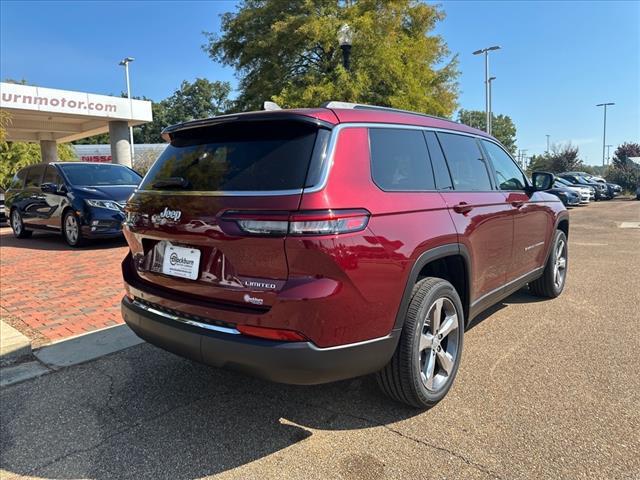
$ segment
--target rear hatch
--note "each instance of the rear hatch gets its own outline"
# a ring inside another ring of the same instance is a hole
[[[171,143],[154,164],[128,203],[125,233],[132,252],[132,261],[139,277],[146,283],[187,297],[259,310],[268,310],[289,276],[284,241],[286,229],[279,233],[280,225],[285,225],[290,213],[299,209],[303,188],[318,183],[332,126],[315,118],[299,115],[285,117],[257,115],[255,119],[239,116],[234,120],[174,130],[170,133]]]

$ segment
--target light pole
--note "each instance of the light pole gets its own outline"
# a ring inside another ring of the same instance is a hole
[[[550,150],[550,135],[548,134],[546,134],[547,146],[546,152],[547,154]]]
[[[349,25],[345,23],[340,28],[338,31],[337,36],[340,47],[342,51],[343,59],[343,65],[346,71],[350,71],[350,56],[352,44],[353,35],[353,31]]]
[[[489,113],[487,117],[489,122],[489,127],[487,131],[490,135],[492,131],[492,82],[497,78],[494,76],[488,79],[489,88],[488,91],[488,103]]]
[[[604,108],[604,112],[603,133],[603,166],[605,166],[605,158],[606,136],[606,122],[607,106],[611,106],[616,104],[612,102],[608,102],[610,103],[605,103],[597,104],[596,106],[598,107],[603,106]]]
[[[489,73],[488,52],[491,51],[500,49],[501,47],[497,45],[474,51],[473,54],[474,55],[484,54],[485,64],[485,100],[486,122],[486,129],[487,133],[490,133],[490,119],[489,92]]]
[[[607,146],[606,144],[607,152],[607,164],[608,166],[611,162],[610,151],[610,148],[614,145],[609,144]]]
[[[129,67],[129,63],[133,62],[134,58],[130,57],[126,57],[120,61],[119,65],[125,67],[125,72],[127,92],[127,96],[129,100],[130,112],[130,117],[133,118],[131,92],[130,88]],[[132,126],[129,126],[130,146],[130,151],[132,165],[134,160],[134,148],[133,133]]]

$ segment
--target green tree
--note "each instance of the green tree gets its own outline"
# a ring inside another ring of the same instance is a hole
[[[516,126],[509,116],[501,114],[496,116],[492,113],[492,135],[502,143],[513,157],[516,153]],[[482,130],[486,130],[486,113],[483,111],[461,109],[458,114],[458,122]]]
[[[449,117],[457,107],[457,57],[449,58],[449,51],[442,37],[433,33],[436,24],[445,17],[439,7],[410,0],[360,0],[356,2],[335,0],[309,0],[292,2],[287,0],[243,0],[236,12],[222,14],[221,36],[208,33],[208,44],[203,47],[213,60],[235,67],[239,80],[239,95],[234,104],[234,110],[259,110],[265,100],[272,100],[284,107],[301,107],[316,106],[328,100],[356,102],[406,109]],[[342,53],[336,38],[339,28],[347,22],[354,31],[350,72],[342,67]]]
[[[611,166],[606,170],[605,178],[609,181],[621,185],[626,192],[635,192],[635,190],[640,184],[640,166],[631,159],[633,157],[640,157],[640,144],[631,142],[626,142],[617,147],[613,157]]]
[[[568,171],[584,171],[585,166],[579,156],[579,148],[568,143],[563,145],[553,145],[551,151],[541,155],[536,155],[532,156],[528,170],[531,171],[546,171],[554,173],[558,173]]]
[[[160,143],[164,142],[160,135],[163,128],[169,125],[189,120],[216,116],[226,112],[230,107],[229,95],[231,91],[230,82],[212,81],[202,78],[197,78],[193,83],[184,80],[179,89],[175,90],[171,96],[159,102],[152,102],[153,121],[133,128],[134,143]],[[76,141],[75,144],[109,144],[108,132]],[[145,97],[133,97],[140,100],[150,100]],[[126,97],[126,93],[122,93],[122,97]]]
[[[629,158],[634,157],[640,157],[640,144],[631,142],[625,142],[617,147],[614,153],[614,156],[612,160],[612,165],[616,168],[624,170],[634,169],[637,165]]]
[[[39,163],[42,161],[40,145],[36,143],[17,142],[4,141],[0,143],[0,185],[4,188],[6,188],[17,171],[29,165]],[[70,144],[58,144],[57,149],[58,159],[61,161],[69,161],[76,160],[76,156],[74,151]]]

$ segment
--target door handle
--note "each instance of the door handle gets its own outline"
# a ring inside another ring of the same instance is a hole
[[[469,212],[473,209],[473,206],[465,202],[460,202],[460,203],[454,206],[453,209],[456,213],[465,214]]]
[[[525,202],[523,201],[512,201],[511,204],[514,208],[518,208],[518,209],[522,207],[523,206]]]

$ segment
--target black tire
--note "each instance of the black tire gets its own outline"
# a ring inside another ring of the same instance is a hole
[[[11,209],[10,215],[9,222],[15,237],[21,239],[28,238],[32,236],[32,231],[26,229],[21,215],[17,208]]]
[[[462,353],[465,320],[461,301],[454,287],[448,282],[440,278],[428,277],[420,281],[414,286],[411,299],[397,348],[390,362],[380,371],[376,373],[377,382],[383,392],[393,399],[411,406],[422,409],[432,407],[446,396],[456,376]],[[457,316],[457,327],[445,336],[436,347],[420,349],[421,339],[425,333],[430,335],[430,325],[432,321],[426,317],[433,312],[433,308],[440,299],[447,303],[442,308],[442,312],[445,316],[445,321],[441,323],[441,327],[445,326],[452,308]],[[422,361],[428,362],[431,354],[439,374],[433,369],[432,378],[439,378],[437,388],[434,379],[431,390],[427,388],[423,374]],[[440,358],[440,354],[447,355],[449,347],[456,349],[455,356],[449,366],[450,370],[447,375]]]
[[[530,292],[534,295],[546,298],[555,298],[561,294],[565,286],[568,269],[568,245],[567,238],[564,232],[560,230],[556,230],[552,245],[552,249],[541,277],[529,283]],[[564,260],[564,267],[562,267],[562,274],[559,283],[558,280],[556,268],[560,268],[563,262],[559,260],[559,254]]]
[[[77,216],[74,211],[68,209],[63,216],[61,228],[63,237],[66,243],[70,246],[74,248],[80,247],[85,245],[86,241],[82,235],[82,231],[80,226],[80,222]],[[68,223],[75,223],[75,235],[68,227]]]

